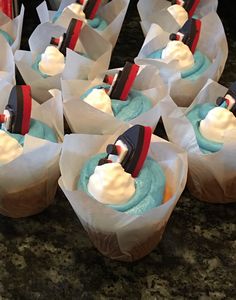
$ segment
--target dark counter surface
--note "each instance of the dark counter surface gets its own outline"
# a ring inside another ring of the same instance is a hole
[[[180,199],[170,219],[162,240],[152,253],[140,261],[133,263],[120,263],[104,257],[93,247],[70,205],[62,192],[58,190],[55,203],[40,215],[18,220],[13,220],[0,215],[0,299],[137,299],[199,299],[203,300],[214,299],[236,299],[236,204],[220,205],[212,205],[200,202],[193,198],[186,190]],[[111,63],[113,67],[124,65],[125,60],[135,58],[143,42],[143,38],[139,24],[135,1],[132,1]],[[229,44],[229,58],[223,75],[220,82],[226,86],[236,79],[236,32],[235,21],[229,6],[229,1],[221,1],[219,11],[225,27]],[[35,22],[33,15],[28,6],[39,1],[24,1],[27,9],[27,18],[24,24],[24,31],[23,48]]]

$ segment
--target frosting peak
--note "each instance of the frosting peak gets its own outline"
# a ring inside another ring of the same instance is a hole
[[[181,28],[188,19],[188,14],[186,10],[180,5],[176,4],[175,4],[173,5],[172,5],[167,8],[168,12],[172,15],[178,24],[179,24]]]
[[[15,159],[20,155],[22,154],[23,150],[22,146],[13,138],[8,135],[7,133],[2,130],[0,130],[0,166],[6,164]]]
[[[212,109],[211,109],[208,113],[204,120],[203,119],[200,123],[199,129],[201,133],[205,138],[213,141],[222,143],[224,138],[224,133],[229,130],[236,129],[236,119],[232,112],[222,107],[216,107]]]
[[[135,182],[131,175],[125,172],[120,163],[107,163],[102,165],[96,166],[94,173],[90,176],[88,184],[88,190],[91,195],[98,201],[105,204],[121,204],[125,203],[134,195],[135,191]]]
[[[64,60],[64,56],[56,47],[52,46],[48,46],[45,51],[41,56],[41,60],[39,63],[39,70],[43,73],[47,75],[52,76],[56,75],[62,72],[65,66]]]
[[[162,58],[164,59],[173,60],[177,60],[178,62],[177,66],[179,70],[182,70],[187,69],[193,67],[194,63],[194,59],[193,55],[188,46],[183,43],[184,42],[173,40],[175,41],[169,41],[166,47],[166,48],[163,49],[162,54]]]
[[[113,113],[111,104],[111,100],[104,89],[100,89],[94,88],[88,95],[88,96],[83,99],[83,101],[100,110],[113,116]]]

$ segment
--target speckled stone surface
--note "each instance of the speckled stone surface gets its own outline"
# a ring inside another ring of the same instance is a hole
[[[186,190],[177,205],[171,217],[161,242],[151,254],[138,262],[132,263],[122,263],[113,261],[100,255],[92,245],[68,202],[60,190],[58,191],[55,204],[39,215],[21,220],[13,220],[0,216],[0,299],[57,299],[140,299],[144,300],[167,299],[236,299],[236,204],[222,205],[212,205],[200,202],[193,198]],[[132,60],[137,54],[143,40],[135,6],[137,1],[131,1],[131,5],[117,46],[113,54],[112,67],[120,66],[128,59]],[[226,4],[230,1],[221,1],[219,13],[225,25],[230,47],[229,59],[224,73],[220,81],[227,86],[236,79],[236,28],[234,19],[226,19],[226,15],[234,16]],[[32,28],[32,14],[28,12],[24,30],[23,47]],[[25,1],[26,6],[30,2],[38,3],[41,1]]]

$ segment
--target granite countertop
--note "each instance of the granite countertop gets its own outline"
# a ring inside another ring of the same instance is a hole
[[[212,205],[200,202],[195,199],[185,190],[176,207],[170,219],[161,242],[150,255],[135,263],[120,263],[104,257],[93,247],[70,205],[62,192],[58,189],[55,204],[39,215],[19,220],[13,220],[0,215],[0,299],[117,299],[199,299],[203,300],[212,299],[236,299],[236,204],[220,205]],[[136,8],[136,1],[132,1],[116,48],[113,54],[112,67],[122,66],[127,59],[131,59],[136,56],[143,41]],[[220,82],[227,86],[236,79],[236,32],[235,21],[229,7],[225,0],[220,6],[219,12],[225,27],[229,43],[229,58],[223,75]],[[35,24],[32,12],[28,7],[41,1],[23,1],[28,9],[24,29],[23,48],[28,36]],[[225,16],[232,16],[231,19]]]

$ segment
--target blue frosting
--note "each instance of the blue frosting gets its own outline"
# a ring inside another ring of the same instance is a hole
[[[199,51],[197,49],[194,54],[194,66],[188,69],[181,72],[181,76],[183,79],[194,80],[198,79],[208,68],[210,64],[211,64],[209,59]],[[163,49],[162,49],[155,51],[150,54],[147,56],[148,58],[157,59],[161,59]]]
[[[32,69],[36,71],[38,73],[44,78],[50,77],[49,76],[49,75],[42,73],[39,68],[39,63],[41,60],[41,54],[37,55],[37,56],[32,66]]]
[[[158,206],[162,203],[164,195],[166,179],[164,173],[159,165],[156,161],[149,157],[147,157],[145,162],[137,178],[135,178],[135,186],[136,190],[134,195],[130,199],[127,203],[119,205],[108,205],[113,209],[133,215],[141,215],[149,211],[153,208]],[[89,194],[87,187],[90,176],[94,173],[95,168],[97,165],[99,160],[105,157],[107,153],[102,153],[96,155],[86,162],[81,172],[80,178],[76,187],[81,189],[88,194]]]
[[[100,17],[98,16],[96,17],[92,20],[89,19],[87,20],[90,27],[99,31],[102,31],[106,29],[108,25],[106,21]]]
[[[87,22],[88,20],[88,25],[94,29],[98,30],[99,31],[103,31],[108,25],[106,21],[102,18],[100,16],[96,16],[93,20],[88,19]],[[53,23],[55,23],[58,18],[59,18],[62,13],[63,12],[58,10],[54,15],[53,19],[52,20]]]
[[[215,142],[205,138],[201,133],[199,129],[200,121],[204,119],[210,110],[216,107],[216,105],[212,103],[206,103],[204,104],[199,104],[194,107],[187,115],[187,117],[192,124],[192,125],[194,129],[197,141],[200,148],[202,152],[206,154],[213,153],[218,151],[222,149],[223,144],[221,143]]]
[[[0,33],[6,40],[9,44],[10,46],[14,43],[14,39],[6,32],[1,29],[0,28]]]
[[[131,89],[131,90],[126,101],[123,101],[115,99],[111,99],[112,108],[114,116],[123,121],[128,121],[133,119],[137,117],[141,114],[151,109],[152,108],[152,104],[150,100],[140,92],[134,89]],[[109,84],[101,84],[87,90],[81,97],[82,101],[94,88],[109,88]]]
[[[30,129],[28,133],[30,135],[39,138],[47,140],[53,142],[57,143],[57,138],[53,130],[48,126],[40,121],[33,119],[31,119],[30,125]],[[9,135],[17,140],[19,144],[23,145],[24,143],[24,135],[18,134],[14,134],[7,131],[6,131]]]

